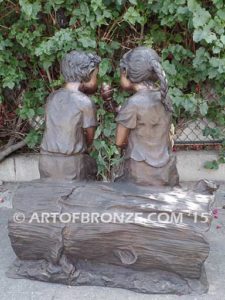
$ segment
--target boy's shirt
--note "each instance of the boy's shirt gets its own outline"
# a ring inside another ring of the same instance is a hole
[[[127,100],[119,112],[116,121],[125,127],[131,129],[128,139],[128,143],[125,154],[125,158],[131,158],[137,161],[144,161],[148,164],[154,167],[161,167],[167,164],[169,160],[169,134],[171,118],[171,114],[165,111],[165,109],[161,101],[161,96],[159,91],[141,90]]]
[[[45,110],[46,111],[45,116],[46,126],[41,146],[42,152],[58,153],[66,155],[73,155],[79,153],[84,153],[87,149],[85,137],[83,129],[97,126],[95,105],[92,102],[86,95],[78,91],[72,91],[62,88],[57,91],[49,95]]]

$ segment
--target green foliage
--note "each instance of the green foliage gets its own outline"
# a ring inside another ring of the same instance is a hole
[[[225,163],[225,135],[222,131],[221,128],[214,128],[206,127],[203,131],[203,135],[207,137],[211,137],[216,140],[223,140],[221,147],[221,148],[219,151],[218,159],[216,160],[211,161],[207,161],[204,166],[207,169],[215,170],[219,169],[219,165]]]
[[[207,161],[204,166],[206,169],[217,170],[219,169],[219,165],[222,164],[224,164],[225,162],[225,152],[224,148],[221,150],[220,150],[218,159],[216,160],[211,161]]]
[[[116,87],[119,83],[118,62],[122,54],[129,49],[142,44],[153,47],[162,55],[164,67],[168,76],[170,87],[170,93],[175,108],[174,119],[178,124],[180,120],[205,116],[220,125],[225,126],[225,115],[224,111],[225,101],[224,79],[225,73],[225,6],[224,1],[218,0],[207,1],[185,0],[115,0],[48,0],[23,0],[13,1],[0,1],[1,20],[0,29],[0,92],[0,103],[9,101],[4,95],[3,90],[10,89],[23,97],[17,108],[17,114],[26,120],[43,114],[43,105],[48,94],[62,84],[59,71],[59,61],[64,54],[73,49],[95,51],[103,58],[100,65],[99,82],[106,81]],[[98,107],[98,118],[99,124],[92,154],[98,161],[100,175],[104,178],[109,177],[111,166],[119,162],[119,153],[114,145],[115,125],[114,115],[104,112],[101,99],[98,94],[93,98]],[[32,147],[40,141],[41,132],[32,130],[27,137],[27,143]],[[114,97],[118,103],[123,103],[125,94],[116,91]],[[206,96],[205,86],[209,86],[216,96]]]
[[[206,169],[217,170],[219,169],[219,164],[217,160],[212,160],[214,161],[209,161],[205,162],[204,166]]]
[[[25,141],[26,140],[27,145],[31,148],[34,148],[37,144],[41,142],[42,134],[40,131],[32,130],[27,134]]]

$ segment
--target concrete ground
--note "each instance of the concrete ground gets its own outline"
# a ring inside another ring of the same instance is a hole
[[[225,183],[220,185],[220,188],[217,193],[217,199],[215,205],[219,210],[219,214],[218,219],[214,219],[211,229],[207,234],[209,240],[211,245],[211,252],[206,264],[206,270],[210,286],[208,294],[199,296],[151,295],[138,294],[130,291],[119,289],[96,287],[73,287],[57,284],[52,284],[28,280],[22,279],[10,279],[6,277],[5,273],[7,269],[16,257],[11,248],[9,239],[7,233],[7,223],[8,217],[11,211],[11,199],[18,185],[19,184],[8,184],[0,186],[0,300],[54,300],[58,299],[67,300],[73,299],[84,300],[126,300],[190,300],[221,300],[225,299],[225,206]]]

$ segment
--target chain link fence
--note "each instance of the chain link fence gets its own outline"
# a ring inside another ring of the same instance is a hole
[[[176,145],[182,145],[201,144],[205,145],[210,144],[215,144],[222,143],[225,138],[225,126],[224,128],[220,127],[217,126],[217,124],[211,121],[206,118],[202,118],[202,119],[180,121],[176,127],[175,129],[175,133],[174,140]]]

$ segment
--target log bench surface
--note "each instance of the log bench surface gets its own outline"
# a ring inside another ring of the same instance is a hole
[[[87,284],[120,287],[148,293],[160,293],[160,288],[162,293],[190,293],[195,289],[199,291],[206,291],[207,282],[205,278],[203,265],[209,254],[209,245],[203,233],[209,229],[212,216],[212,207],[214,200],[213,187],[202,181],[195,189],[142,187],[130,184],[120,183],[60,182],[56,182],[40,180],[21,184],[14,197],[13,202],[14,213],[22,213],[25,217],[24,222],[18,223],[13,216],[9,221],[9,235],[13,249],[18,259],[9,271],[8,275],[12,277],[25,277],[47,281],[66,283],[74,285]],[[137,218],[130,218],[128,223],[123,223],[111,221],[103,222],[98,218],[92,223],[88,222],[82,223],[79,218],[74,222],[61,222],[57,215],[57,219],[48,219],[43,222],[31,219],[35,212],[40,217],[43,212],[70,215],[74,213],[97,213],[101,215],[116,214],[120,217],[124,212],[127,216],[132,213],[139,214]],[[150,213],[160,214],[166,213],[171,217],[169,222],[159,222],[157,218],[152,223],[148,217]],[[174,212],[177,217],[182,214],[182,222],[177,222],[178,219],[172,218]],[[158,281],[162,284],[152,284]]]

